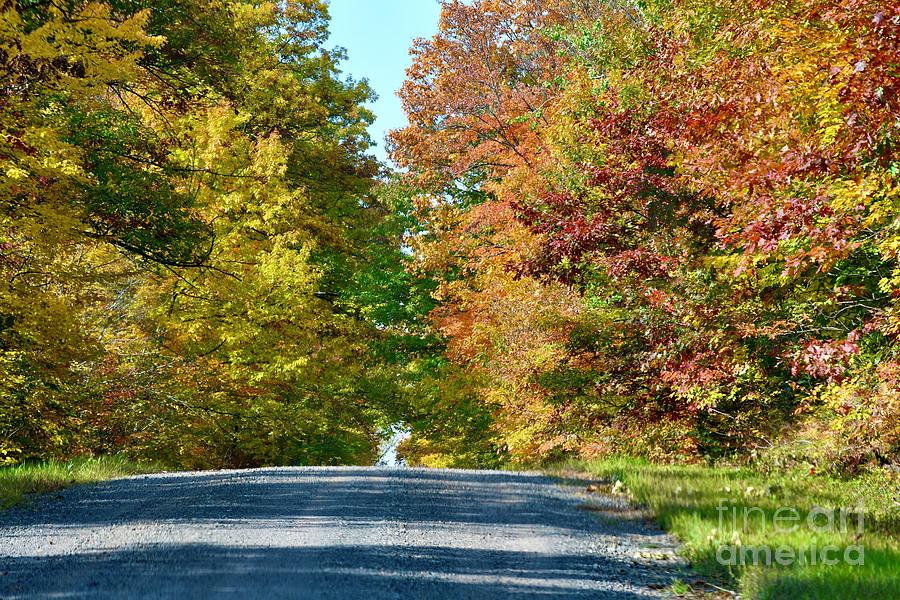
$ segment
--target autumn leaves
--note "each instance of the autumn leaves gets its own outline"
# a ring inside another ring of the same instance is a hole
[[[824,439],[816,459],[843,469],[896,455],[900,436],[895,359],[896,228],[898,107],[897,103],[898,7],[866,2],[658,2],[594,6],[564,1],[511,1],[445,2],[440,35],[414,48],[416,62],[401,94],[410,114],[410,127],[394,134],[396,160],[408,168],[429,201],[418,204],[428,231],[416,240],[422,270],[440,281],[435,324],[449,338],[450,357],[480,378],[473,386],[495,418],[491,441],[497,450],[520,460],[544,458],[559,452],[635,452],[657,456],[714,456],[769,445],[802,426],[805,435]],[[839,457],[828,449],[850,445],[854,451]]]
[[[894,3],[817,1],[586,3],[573,0],[446,0],[439,35],[416,43],[407,81],[400,93],[411,125],[391,135],[393,157],[403,172],[382,182],[367,151],[367,86],[343,81],[325,43],[327,17],[323,1],[299,0],[279,4],[172,0],[148,3],[2,3],[0,119],[0,461],[121,450],[185,466],[369,461],[379,427],[406,421],[414,432],[404,451],[411,460],[436,465],[477,465],[612,452],[691,458],[741,453],[799,435],[813,440],[811,460],[848,470],[896,457],[900,440],[900,362],[896,357],[898,220],[900,8]]]

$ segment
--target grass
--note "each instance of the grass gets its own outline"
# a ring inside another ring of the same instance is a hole
[[[683,554],[699,574],[738,592],[742,597],[763,600],[804,600],[900,598],[900,477],[895,473],[870,474],[848,481],[796,471],[768,474],[744,468],[691,465],[658,465],[635,459],[615,458],[566,464],[551,470],[561,472],[576,470],[612,483],[620,480],[634,501],[652,511],[662,526],[683,541]],[[828,546],[826,559],[839,558],[838,565],[823,565],[821,551]],[[782,556],[781,566],[775,559],[780,548]],[[766,556],[766,547],[773,553],[771,562]],[[817,558],[814,566],[809,558],[813,552]]]
[[[150,466],[138,464],[121,457],[113,456],[92,458],[81,458],[63,462],[54,461],[27,463],[9,467],[0,467],[0,510],[22,502],[31,495],[55,491],[77,484],[91,483],[131,475],[150,472],[158,470]]]

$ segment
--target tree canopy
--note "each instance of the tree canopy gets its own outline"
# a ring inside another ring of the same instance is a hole
[[[659,0],[588,2],[577,0],[443,0],[439,34],[416,41],[401,98],[410,124],[389,136],[395,172],[370,156],[371,89],[341,73],[342,51],[328,48],[328,2],[223,0],[0,0],[0,464],[42,457],[121,451],[182,467],[371,463],[382,433],[393,423],[406,423],[414,434],[402,451],[412,463],[472,466],[620,453],[686,461],[767,452],[851,471],[900,457],[899,267],[900,3],[863,0]]]
[[[326,49],[326,3],[310,0],[269,3],[209,0],[79,2],[23,1],[2,3],[0,118],[2,171],[0,329],[2,404],[0,408],[0,460],[15,461],[29,456],[126,448],[187,466],[360,461],[372,453],[378,415],[378,371],[368,369],[368,345],[379,338],[378,330],[359,316],[348,284],[364,260],[382,212],[370,193],[378,166],[368,154],[368,86],[341,78],[338,55]]]

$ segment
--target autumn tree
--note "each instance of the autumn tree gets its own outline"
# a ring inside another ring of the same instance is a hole
[[[352,285],[383,216],[369,194],[378,165],[369,156],[366,129],[373,116],[362,106],[373,94],[364,84],[342,79],[338,65],[342,55],[326,49],[327,19],[326,3],[313,0],[267,3],[173,0],[169,2],[28,2],[3,2],[2,69],[3,254],[2,339],[4,386],[0,411],[0,437],[6,461],[82,451],[127,451],[187,466],[355,462],[373,454],[382,413],[379,394],[390,396],[393,389],[371,380],[369,344],[382,336],[354,301]]]
[[[394,134],[395,157],[423,187],[418,212],[429,233],[419,238],[418,265],[441,280],[432,322],[448,338],[448,356],[477,374],[483,402],[493,412],[497,447],[524,461],[564,453],[629,452],[664,457],[744,453],[796,435],[815,436],[822,461],[854,468],[861,462],[890,460],[897,454],[898,420],[893,337],[894,270],[891,199],[897,194],[896,103],[897,7],[865,3],[774,2],[718,3],[699,1],[601,4],[510,2],[445,3],[440,34],[414,47],[415,62],[403,94],[411,126]]]

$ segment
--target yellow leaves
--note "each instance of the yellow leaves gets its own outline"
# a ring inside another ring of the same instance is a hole
[[[0,355],[0,438],[6,430],[5,409],[10,394],[38,390],[17,420],[37,419],[58,430],[69,426],[42,410],[52,399],[62,410],[89,414],[105,427],[116,410],[126,430],[141,421],[140,443],[149,442],[173,455],[207,454],[198,464],[214,464],[218,421],[235,417],[249,461],[314,461],[331,450],[295,450],[298,432],[318,431],[350,459],[372,440],[355,396],[366,394],[359,382],[367,328],[352,306],[334,309],[347,281],[331,281],[353,274],[353,266],[329,264],[358,259],[345,250],[364,236],[359,198],[368,183],[358,151],[363,148],[365,86],[341,83],[333,61],[316,50],[324,39],[323,2],[312,0],[255,3],[235,0],[201,0],[181,4],[174,13],[161,6],[137,12],[130,3],[0,3],[0,50],[5,93],[0,118],[0,347],[16,349]],[[150,26],[179,40],[179,48],[167,47],[165,37],[147,35]],[[261,436],[274,437],[283,450],[271,450]],[[0,461],[11,451],[0,443]],[[36,441],[34,452],[48,451]],[[249,429],[262,420],[259,433]]]
[[[269,177],[281,177],[286,173],[288,160],[288,151],[277,134],[273,134],[256,142],[253,151],[253,171],[260,176]]]
[[[281,290],[296,302],[311,295],[315,291],[320,275],[319,271],[312,265],[310,259],[314,244],[310,241],[300,246],[294,241],[277,240],[272,249],[259,258],[258,272],[262,282],[270,286],[272,290]]]
[[[883,194],[877,201],[869,203],[869,217],[865,223],[868,227],[873,227],[879,224],[888,224],[893,232],[900,232],[900,224],[897,220],[900,216],[900,186],[896,185],[890,187],[877,189]]]
[[[10,58],[22,55],[33,61],[43,60],[51,62],[64,57],[70,65],[80,65],[84,71],[73,77],[63,68],[59,74],[67,78],[69,86],[86,88],[105,87],[108,81],[126,79],[137,74],[137,61],[142,57],[144,48],[161,47],[165,42],[164,38],[147,35],[144,29],[150,17],[150,10],[140,11],[120,20],[113,14],[110,5],[98,2],[83,4],[74,14],[65,14],[52,3],[46,8],[48,17],[44,23],[32,31],[25,33],[21,17],[10,9],[3,14],[3,32],[7,48],[12,50]]]
[[[818,132],[820,139],[821,147],[825,148],[833,144],[844,125],[839,112],[833,112],[827,116],[829,117]]]
[[[192,142],[191,147],[182,149],[178,156],[189,165],[196,167],[213,169],[217,172],[232,173],[244,164],[251,145],[250,141],[240,132],[240,128],[250,119],[250,115],[236,111],[227,101],[222,100],[214,104],[203,108],[182,118],[179,123],[180,127]]]
[[[69,159],[59,159],[52,157],[45,157],[42,165],[45,169],[59,172],[62,176],[77,176],[83,174],[83,170],[81,166],[74,161]]]
[[[254,28],[269,25],[277,13],[278,9],[275,3],[271,2],[261,2],[257,4],[250,4],[243,2],[228,2],[228,9],[234,19],[235,26],[240,29],[247,28]]]
[[[793,113],[801,120],[805,120],[816,130],[820,148],[826,149],[833,144],[846,124],[839,95],[853,71],[843,53],[844,33],[834,26],[827,26],[821,23],[816,26],[784,18],[772,30],[773,36],[777,41],[777,51],[769,54],[778,61],[771,66],[773,75],[790,96]]]
[[[18,55],[22,29],[24,25],[19,14],[14,8],[15,4],[11,3],[3,3],[0,7],[0,50],[8,57],[7,60],[11,60]]]
[[[6,163],[5,169],[5,173],[6,177],[13,181],[15,181],[27,178],[29,174],[26,170],[22,169],[14,164]]]
[[[832,199],[831,204],[835,209],[843,211],[851,211],[859,207],[865,207],[871,204],[873,197],[879,190],[881,182],[876,180],[882,178],[876,173],[871,173],[859,180],[837,179],[828,182],[825,188],[826,192]]]
[[[36,193],[47,185],[40,185],[37,178],[44,177],[53,180],[70,180],[84,178],[84,173],[77,160],[77,150],[60,139],[60,132],[48,126],[33,126],[20,129],[14,135],[0,131],[4,146],[11,149],[5,152],[8,159],[0,162],[0,168],[6,175],[6,179],[0,182],[0,189],[4,196],[9,196],[13,187],[18,190],[20,194],[29,189]],[[6,126],[15,126],[15,122],[6,122]],[[25,147],[31,150],[24,152],[18,149]]]

